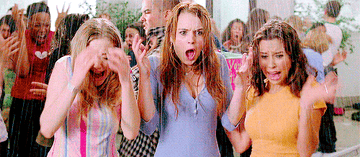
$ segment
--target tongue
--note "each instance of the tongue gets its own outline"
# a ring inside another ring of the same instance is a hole
[[[190,50],[186,52],[186,56],[189,60],[193,60],[195,56],[195,51],[191,50]]]

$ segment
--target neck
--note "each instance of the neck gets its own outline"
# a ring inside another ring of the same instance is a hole
[[[337,22],[336,21],[336,18],[327,16],[324,17],[326,18],[324,18],[326,22],[333,23]]]
[[[275,85],[270,83],[269,86],[269,93],[272,94],[279,92],[283,87],[286,87],[283,85]]]

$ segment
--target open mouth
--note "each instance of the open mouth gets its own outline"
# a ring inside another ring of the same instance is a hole
[[[270,72],[272,73],[268,73],[268,78],[275,81],[279,80],[281,75],[281,72]]]
[[[192,61],[193,59],[194,61],[195,55],[195,49],[190,49],[185,52],[186,54],[187,59]]]
[[[101,78],[105,75],[105,71],[100,72],[96,72],[90,71],[92,75],[93,75],[95,79],[100,78]]]

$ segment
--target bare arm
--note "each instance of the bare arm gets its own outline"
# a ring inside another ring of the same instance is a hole
[[[140,115],[138,106],[135,99],[133,88],[130,77],[130,66],[129,62],[125,53],[122,49],[116,48],[112,48],[114,49],[109,49],[109,55],[108,53],[109,62],[109,66],[113,71],[117,71],[121,86],[121,96],[122,100],[121,109],[121,119],[120,124],[123,131],[125,137],[131,140],[136,138],[139,132],[140,126]]]
[[[301,92],[300,105],[301,109],[299,117],[299,130],[297,144],[297,148],[301,156],[305,157],[310,156],[315,152],[319,142],[319,132],[321,120],[321,116],[323,115],[325,108],[314,108],[314,103],[320,102],[325,100],[327,102],[333,102],[335,96],[337,85],[337,78],[334,73],[330,73],[326,76],[324,84],[313,86],[315,79],[313,76],[309,76]]]
[[[80,53],[76,58],[74,68],[73,77],[69,81],[69,75],[66,69],[67,69],[66,61],[56,63],[51,76],[50,79],[47,92],[45,106],[40,118],[40,130],[43,135],[47,138],[51,138],[54,134],[60,127],[63,123],[76,95],[79,88],[90,68],[94,65],[94,60],[96,56],[96,52],[93,52],[92,47],[88,47]]]
[[[234,130],[230,132],[226,131],[228,137],[234,148],[237,153],[242,153],[246,151],[251,145],[251,141],[250,137],[247,133],[245,129],[244,123],[243,119],[244,120],[246,115],[244,113],[244,116],[241,121],[238,127]]]
[[[146,55],[146,50],[140,51],[142,50],[140,50],[143,45],[140,43],[142,42],[139,37],[140,36],[136,35],[134,40],[133,41],[133,50],[136,57],[140,73],[139,82],[139,87],[138,102],[141,118],[148,122],[152,119],[155,114],[156,110],[153,98],[150,79],[150,62]]]

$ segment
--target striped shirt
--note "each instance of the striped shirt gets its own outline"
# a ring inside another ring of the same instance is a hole
[[[59,129],[55,132],[54,137],[54,142],[52,147],[49,153],[48,152],[48,157],[98,157],[115,157],[119,156],[119,155],[116,149],[115,139],[116,135],[119,125],[119,116],[115,116],[112,112],[110,108],[104,105],[98,104],[91,108],[87,116],[86,121],[78,119],[79,111],[79,103],[77,96],[70,108],[67,116],[64,122]],[[116,109],[116,115],[120,115],[120,105]],[[58,61],[65,61],[68,59],[61,59]],[[65,58],[70,56],[66,56]]]

